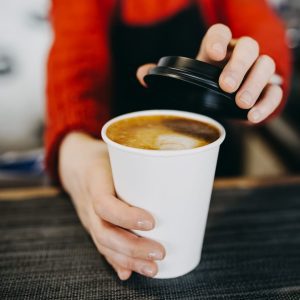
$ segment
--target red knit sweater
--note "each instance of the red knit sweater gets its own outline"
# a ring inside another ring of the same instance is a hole
[[[75,130],[81,130],[99,138],[101,127],[110,117],[109,113],[111,65],[109,43],[109,29],[117,0],[53,0],[51,15],[55,36],[48,63],[47,108],[45,140],[46,144],[46,166],[52,175],[57,175],[57,168],[58,148],[64,136],[69,132]],[[290,69],[290,54],[286,45],[284,28],[282,23],[264,0],[197,0],[208,26],[217,22],[221,22],[228,25],[231,29],[235,38],[247,35],[252,37],[260,43],[260,53],[270,55],[276,61],[277,67],[276,72],[282,76],[284,80],[283,87],[286,92],[289,83]],[[136,26],[146,26],[164,20],[182,10],[189,4],[190,0],[123,0],[121,16],[124,23]],[[277,115],[284,104],[276,111]]]

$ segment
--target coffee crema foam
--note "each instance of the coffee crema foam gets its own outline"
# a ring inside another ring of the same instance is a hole
[[[153,115],[149,116],[143,116],[131,117],[118,121],[117,121],[109,126],[106,132],[109,139],[119,144],[134,148],[150,150],[178,150],[191,149],[207,145],[215,141],[220,137],[220,133],[218,129],[212,125],[201,121],[177,116],[165,115]]]

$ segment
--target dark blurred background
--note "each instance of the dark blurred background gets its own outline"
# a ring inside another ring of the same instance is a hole
[[[269,2],[283,19],[286,24],[287,29],[286,34],[289,41],[289,46],[293,54],[293,74],[291,88],[289,98],[286,106],[281,116],[267,124],[261,128],[249,129],[248,135],[250,139],[246,141],[249,160],[246,160],[245,175],[280,175],[300,173],[300,78],[300,0],[270,0]]]
[[[300,173],[300,90],[300,0],[273,0],[271,1],[279,14],[284,20],[287,27],[287,31],[286,33],[289,40],[289,45],[293,53],[293,73],[291,89],[288,101],[284,111],[281,117],[267,125],[261,130],[262,138],[265,138],[270,148],[279,159],[284,168],[287,173]]]
[[[0,0],[0,178],[5,177],[9,174],[19,174],[24,177],[24,173],[39,177],[43,172],[43,138],[45,87],[45,66],[48,52],[52,38],[51,28],[48,20],[49,0]],[[244,140],[245,146],[245,158],[242,176],[284,176],[290,174],[300,173],[300,120],[299,116],[300,108],[300,0],[268,0],[286,22],[287,28],[286,34],[289,40],[289,45],[294,56],[293,71],[293,79],[288,103],[282,115],[266,125],[258,127],[245,128]]]

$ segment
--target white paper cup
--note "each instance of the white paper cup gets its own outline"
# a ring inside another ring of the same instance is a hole
[[[171,278],[183,275],[194,269],[200,261],[203,240],[212,189],[219,148],[225,137],[225,130],[219,123],[208,117],[193,113],[169,110],[152,110],[131,113],[114,118],[104,125],[102,129],[102,139],[107,142],[115,188],[119,198],[134,206],[142,208],[151,213],[155,219],[156,225],[152,231],[135,231],[138,235],[150,238],[161,243],[166,248],[166,256],[163,261],[158,261],[159,271],[155,278]],[[113,123],[123,119],[146,115],[169,115],[189,118],[195,120],[203,121],[212,125],[219,129],[220,137],[214,142],[202,147],[185,150],[147,150],[128,147],[114,142],[107,137],[106,130]]]

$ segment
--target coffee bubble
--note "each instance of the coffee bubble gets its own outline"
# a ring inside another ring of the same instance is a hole
[[[202,142],[194,138],[186,136],[179,134],[174,133],[172,134],[159,135],[156,140],[156,145],[158,149],[163,150],[177,150],[192,149],[200,146],[206,144],[204,140]]]

